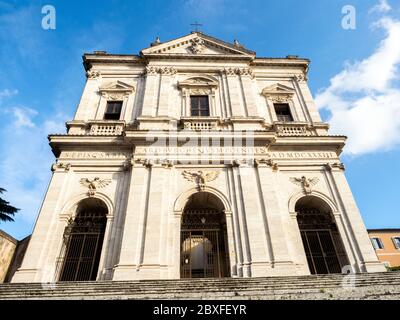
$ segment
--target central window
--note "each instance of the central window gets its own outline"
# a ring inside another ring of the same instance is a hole
[[[105,120],[119,120],[121,115],[122,106],[123,102],[121,101],[109,101],[107,102],[106,111],[104,117]]]
[[[283,122],[291,122],[293,121],[293,117],[290,110],[289,104],[285,103],[286,104],[281,103],[279,104],[274,104],[274,107],[277,118],[278,121]]]
[[[191,109],[191,116],[208,116],[210,115],[209,108],[209,99],[208,95],[192,95],[191,97],[190,95]]]

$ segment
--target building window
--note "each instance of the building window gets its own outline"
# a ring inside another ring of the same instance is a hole
[[[105,120],[119,120],[120,118],[122,107],[123,102],[121,101],[109,101],[107,102],[106,111],[104,117]]]
[[[209,116],[209,97],[206,95],[202,95],[200,96],[190,96],[191,108],[191,116]]]
[[[395,247],[396,249],[400,249],[400,237],[393,237],[392,239]]]
[[[289,104],[285,103],[286,104],[274,104],[275,114],[276,112],[277,120],[280,122],[293,122],[294,120],[290,110]]]
[[[383,249],[384,247],[384,246],[380,238],[371,238],[372,244],[375,250],[379,249]]]

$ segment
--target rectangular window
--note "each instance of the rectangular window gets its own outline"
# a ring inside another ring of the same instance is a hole
[[[285,103],[287,104],[274,104],[274,107],[277,118],[279,122],[293,122],[294,120],[290,110],[289,104]]]
[[[393,237],[392,239],[395,247],[396,249],[400,249],[400,237]]]
[[[379,249],[383,249],[384,247],[384,246],[380,238],[378,238],[374,237],[376,238],[371,238],[371,241],[373,246],[375,250]]]
[[[104,117],[105,120],[119,120],[120,118],[122,107],[123,102],[121,101],[109,101],[107,102],[106,111]]]
[[[191,108],[191,116],[209,116],[209,99],[207,95],[203,95],[201,96],[190,96]]]

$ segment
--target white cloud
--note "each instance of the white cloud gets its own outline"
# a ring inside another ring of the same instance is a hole
[[[32,120],[32,118],[36,116],[39,113],[34,109],[26,107],[14,107],[13,110],[13,115],[15,116],[16,120],[15,119],[14,124],[17,128],[24,127],[34,127],[35,125]]]
[[[385,13],[389,12],[392,8],[391,7],[388,3],[387,0],[379,0],[379,3],[370,9],[369,12],[370,13],[376,12],[381,13]]]
[[[17,94],[18,94],[18,90],[16,90],[4,89],[0,91],[0,105],[4,99],[7,98],[11,97]]]
[[[330,86],[319,92],[316,97],[317,107],[327,109],[331,114],[330,120],[332,132],[338,134],[346,134],[349,138],[345,152],[356,155],[381,150],[389,150],[400,144],[400,87],[398,82],[399,78],[400,56],[400,21],[388,17],[384,17],[373,25],[385,31],[385,36],[376,49],[374,53],[361,61],[346,64],[343,70],[330,80]]]

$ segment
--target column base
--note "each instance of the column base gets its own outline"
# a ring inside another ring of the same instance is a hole
[[[378,261],[366,261],[361,264],[361,270],[363,270],[363,272],[373,273],[380,272],[386,272],[387,270],[384,264]]]

